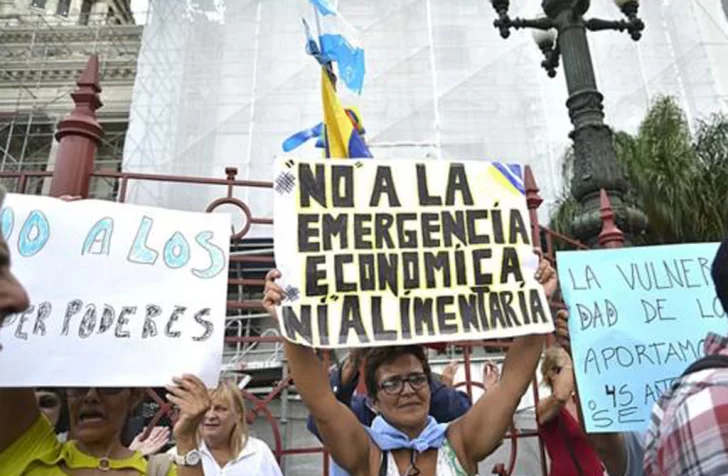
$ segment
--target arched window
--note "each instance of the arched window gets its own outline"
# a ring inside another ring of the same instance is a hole
[[[59,0],[58,3],[56,11],[56,15],[67,17],[69,13],[71,0]]]
[[[79,24],[83,25],[87,25],[89,22],[91,11],[94,1],[95,0],[84,0],[81,7],[79,18]]]

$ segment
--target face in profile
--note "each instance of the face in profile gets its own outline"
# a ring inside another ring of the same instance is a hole
[[[1,232],[0,235],[0,326],[2,326],[6,318],[10,315],[25,311],[29,305],[29,300],[25,290],[10,270],[10,255],[7,243]],[[2,199],[0,197],[0,206]]]
[[[113,441],[114,438],[120,438],[121,432],[128,417],[131,412],[141,400],[141,391],[136,389],[122,388],[68,388],[67,393],[71,431],[75,439],[85,443],[104,442]]]
[[[551,348],[546,353],[542,367],[542,371],[546,382],[549,386],[553,386],[554,381],[561,372],[571,371],[572,362],[567,352],[562,348]]]
[[[429,382],[421,362],[416,356],[409,354],[399,355],[392,363],[381,365],[376,371],[376,376],[378,389],[375,400],[375,407],[379,414],[392,425],[403,431],[419,432],[427,421],[430,403],[430,391]]]
[[[61,412],[61,404],[62,404],[60,396],[55,392],[47,390],[36,390],[35,394],[37,403],[40,410],[48,419],[53,427],[57,427]]]
[[[207,445],[224,443],[228,442],[233,431],[237,423],[241,417],[238,413],[231,401],[221,392],[213,398],[212,404],[205,416],[201,428],[201,434]]]

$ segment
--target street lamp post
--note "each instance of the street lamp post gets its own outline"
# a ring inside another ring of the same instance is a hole
[[[627,184],[616,157],[613,134],[610,128],[604,123],[603,96],[598,90],[587,38],[587,31],[614,30],[628,32],[634,41],[640,40],[645,25],[638,15],[639,0],[614,0],[625,16],[624,20],[615,21],[584,17],[590,6],[590,0],[542,0],[542,6],[545,16],[533,19],[511,18],[508,13],[509,0],[490,0],[498,16],[494,23],[503,38],[509,38],[511,29],[534,28],[534,38],[544,55],[542,65],[550,77],[555,77],[560,59],[563,63],[569,96],[566,103],[574,129],[570,135],[574,143],[575,156],[571,189],[573,196],[581,205],[582,212],[573,220],[571,232],[575,237],[588,244],[595,244],[601,228],[600,211],[600,188],[606,190],[617,214],[618,225],[625,232],[628,239],[644,231],[648,221],[642,212],[625,204],[624,200]]]

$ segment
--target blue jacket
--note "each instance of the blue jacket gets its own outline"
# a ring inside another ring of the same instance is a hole
[[[455,420],[467,412],[471,406],[471,401],[466,393],[448,387],[435,380],[430,381],[431,401],[429,414],[435,418],[440,424]],[[369,408],[367,396],[362,395],[353,395],[358,384],[359,376],[358,370],[347,386],[341,385],[341,368],[339,367],[330,373],[330,384],[337,399],[349,407],[361,423],[366,426],[370,426],[377,414]],[[307,421],[308,430],[321,440],[313,417],[309,415]]]

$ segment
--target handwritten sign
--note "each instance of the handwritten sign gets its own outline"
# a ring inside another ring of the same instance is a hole
[[[0,221],[10,254],[13,272],[28,292],[31,304],[25,312],[9,316],[0,330],[0,362],[0,386],[159,386],[169,383],[174,375],[193,372],[213,387],[218,381],[223,345],[229,247],[230,219],[228,215],[193,213],[89,200],[68,203],[51,198],[9,194],[0,215]]]
[[[306,345],[327,348],[368,346],[494,338],[553,331],[553,324],[543,290],[533,277],[538,263],[533,251],[520,167],[478,161],[466,162],[394,160],[334,161],[281,158],[275,164],[275,253],[286,295],[281,311],[281,330],[286,339]]]
[[[725,333],[727,316],[716,296],[709,269],[719,244],[689,244],[591,251],[561,252],[557,254],[559,277],[565,300],[570,310],[569,322],[575,371],[587,430],[591,432],[643,431],[647,426],[652,406],[659,397],[688,366],[703,355],[703,340],[709,331]]]

